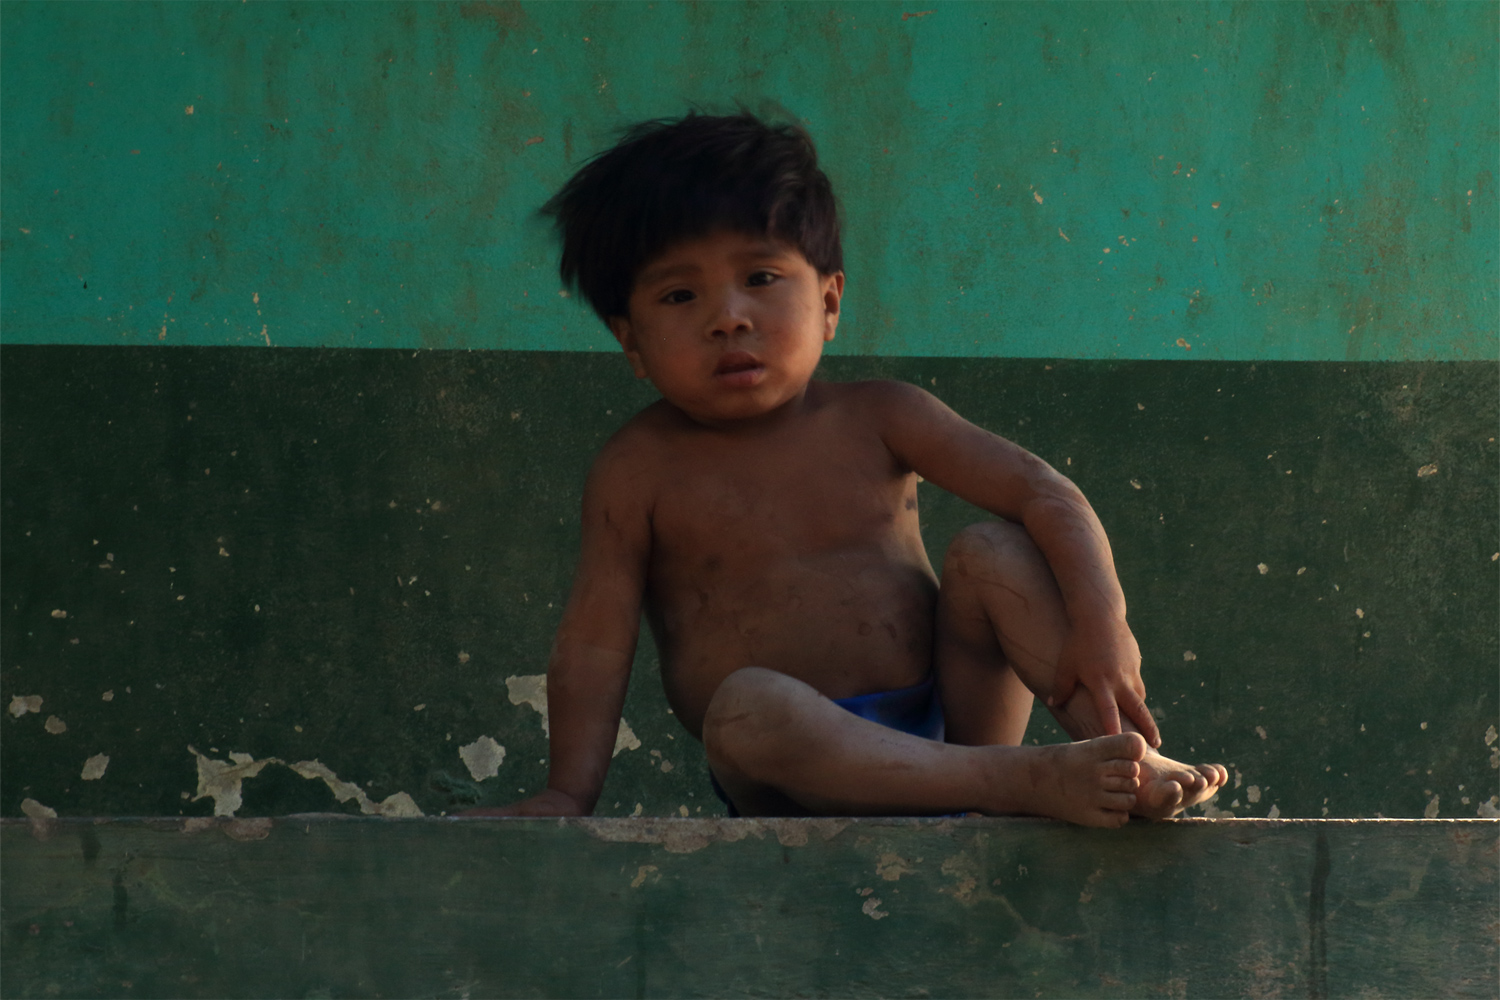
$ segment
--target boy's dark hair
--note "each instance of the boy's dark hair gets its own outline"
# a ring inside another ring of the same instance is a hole
[[[618,144],[588,161],[541,210],[553,218],[562,241],[560,273],[565,286],[578,288],[602,320],[628,315],[628,300],[635,278],[650,261],[673,244],[723,229],[770,237],[794,246],[823,276],[842,270],[838,213],[831,185],[817,164],[815,146],[806,131],[795,125],[768,125],[749,113],[721,117],[690,113],[685,118],[646,121],[628,129]]]

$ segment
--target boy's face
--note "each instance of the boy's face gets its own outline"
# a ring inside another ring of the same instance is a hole
[[[665,398],[697,421],[712,425],[759,417],[801,397],[821,357],[823,344],[835,336],[844,277],[842,272],[822,277],[795,247],[763,237],[730,231],[721,231],[674,245],[646,265],[634,284],[629,301],[629,317],[613,317],[609,324],[638,377],[648,378]]]

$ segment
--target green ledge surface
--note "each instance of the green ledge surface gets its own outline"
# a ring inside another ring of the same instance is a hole
[[[1028,819],[896,820],[367,820],[305,814],[273,819],[6,820],[3,824],[4,989],[10,997],[150,997],[1203,996],[1494,996],[1497,982],[1497,855],[1500,821],[1190,820],[1104,831]]]

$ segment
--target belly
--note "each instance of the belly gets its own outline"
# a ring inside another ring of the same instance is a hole
[[[652,582],[647,613],[659,648],[666,695],[680,721],[697,737],[709,701],[722,679],[746,665],[764,667],[797,677],[833,699],[910,686],[926,678],[931,662],[937,581],[922,552],[894,559],[888,550],[842,550],[780,561],[743,574],[719,572],[712,579],[666,574]]]

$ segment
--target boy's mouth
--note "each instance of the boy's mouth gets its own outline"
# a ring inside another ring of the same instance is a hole
[[[730,386],[745,387],[752,386],[760,380],[764,371],[764,365],[751,353],[740,351],[731,351],[721,357],[714,371],[715,380]]]

